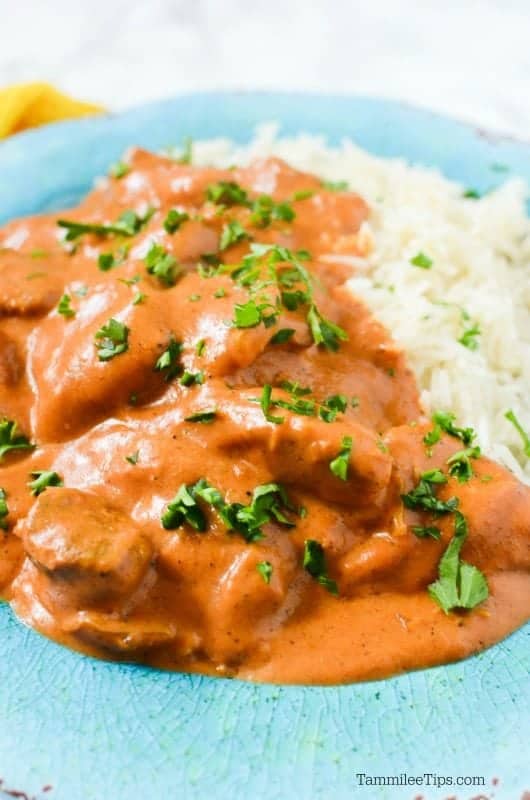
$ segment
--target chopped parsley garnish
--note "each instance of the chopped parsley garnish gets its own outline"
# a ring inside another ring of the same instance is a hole
[[[0,487],[0,530],[7,531],[8,527],[7,518],[9,511],[7,503],[7,495],[4,489]]]
[[[185,417],[185,421],[189,422],[207,424],[211,424],[215,419],[217,415],[217,408],[210,408],[208,409],[201,410],[190,415]]]
[[[295,333],[295,329],[289,328],[282,328],[273,335],[269,341],[269,344],[276,345],[285,343],[289,341]]]
[[[311,198],[315,194],[315,190],[301,190],[294,193],[292,197],[292,201],[300,201]]]
[[[196,343],[195,350],[196,354],[200,357],[204,355],[206,348],[206,341],[205,339],[201,339]]]
[[[67,229],[65,240],[68,242],[74,241],[83,235],[88,233],[92,233],[101,236],[106,236],[112,234],[123,236],[134,236],[148,222],[155,210],[151,209],[142,217],[134,211],[129,209],[122,212],[115,223],[111,224],[86,223],[62,219],[57,220],[58,226]]]
[[[438,580],[428,586],[428,591],[430,596],[443,610],[446,614],[453,609],[472,609],[489,597],[489,590],[486,578],[478,568],[467,563],[460,558],[460,552],[468,534],[468,528],[466,519],[458,510],[455,515],[455,532],[438,565],[439,576]]]
[[[329,191],[336,192],[349,191],[349,186],[348,182],[344,181],[322,181],[322,187]]]
[[[250,222],[253,226],[264,228],[269,226],[272,221],[278,221],[291,222],[295,219],[296,214],[291,205],[287,202],[277,203],[269,195],[260,195],[251,205],[252,212],[250,218]]]
[[[226,296],[226,291],[224,287],[220,287],[213,293],[214,298],[218,299]]]
[[[447,480],[441,471],[437,469],[423,473],[417,486],[407,494],[401,495],[401,499],[407,508],[413,510],[422,510],[429,511],[437,515],[454,512],[458,507],[459,503],[458,497],[452,497],[445,501],[438,499],[435,494],[433,486],[446,483]]]
[[[224,225],[222,230],[219,247],[221,251],[226,249],[233,245],[250,238],[249,235],[238,220],[231,220]]]
[[[202,371],[195,373],[185,370],[179,380],[180,385],[187,387],[195,385],[200,385],[204,383],[205,376]]]
[[[429,537],[437,540],[441,540],[441,532],[439,528],[435,526],[422,526],[416,525],[411,527],[413,532],[418,538],[427,538]]]
[[[0,460],[9,452],[17,450],[33,450],[36,446],[30,443],[27,437],[18,432],[16,422],[3,417],[0,421]]]
[[[520,423],[513,410],[509,409],[504,415],[507,420],[510,421],[520,435],[523,445],[523,450],[526,456],[530,458],[530,436]]]
[[[276,424],[282,424],[286,418],[279,416],[275,416],[270,413],[272,391],[272,387],[270,384],[266,384],[263,388],[260,402],[263,413],[267,421]]]
[[[204,532],[207,530],[207,520],[205,514],[198,504],[193,492],[193,488],[182,484],[175,497],[168,505],[161,518],[161,522],[164,529],[169,530],[177,529],[185,522],[197,531]]]
[[[167,233],[172,234],[176,232],[180,228],[181,224],[189,219],[189,214],[185,212],[182,212],[176,209],[170,209],[163,223],[163,227]]]
[[[182,372],[182,369],[179,358],[182,351],[182,344],[178,342],[171,335],[167,348],[162,353],[158,359],[154,367],[155,371],[163,372],[166,382],[169,382]]]
[[[137,292],[134,297],[133,300],[133,305],[139,305],[143,303],[147,297],[147,295],[141,292]]]
[[[338,587],[336,581],[329,578],[327,571],[325,554],[324,549],[318,541],[310,539],[304,541],[303,568],[321,585],[329,592],[334,595],[338,595]]]
[[[266,584],[269,584],[272,576],[273,570],[272,564],[268,561],[261,561],[256,564],[256,569]]]
[[[466,329],[462,335],[458,340],[460,344],[472,351],[476,351],[479,347],[479,343],[476,338],[481,335],[482,332],[478,324],[474,323],[470,328]]]
[[[353,440],[351,436],[343,436],[341,444],[341,449],[337,457],[330,462],[329,466],[331,471],[335,476],[344,481],[348,480],[348,472],[349,460],[351,453],[353,444]]]
[[[322,316],[314,304],[310,308],[307,317],[308,322],[315,344],[324,346],[328,349],[334,351],[338,351],[340,341],[348,341],[348,334],[339,326]]]
[[[115,265],[115,258],[113,253],[109,252],[99,254],[98,259],[98,267],[100,270],[105,272],[111,270]]]
[[[420,250],[414,257],[409,260],[411,264],[422,269],[429,269],[432,267],[433,263],[432,259],[427,255]]]
[[[189,294],[188,300],[191,302],[197,302],[201,300],[202,298],[203,297],[199,294],[195,293],[190,295]]]
[[[227,205],[225,206],[241,205],[246,206],[249,201],[247,192],[238,184],[234,182],[228,182],[222,181],[217,183],[211,184],[206,188],[206,196],[208,200],[218,205]]]
[[[170,287],[175,285],[180,271],[180,267],[175,257],[167,251],[160,244],[153,243],[150,248],[144,260],[147,268],[148,273],[158,278],[165,286]]]
[[[119,161],[111,165],[109,169],[109,173],[110,177],[117,179],[124,177],[129,173],[131,169],[130,165],[120,159]]]
[[[449,465],[449,471],[450,475],[457,478],[460,483],[468,482],[474,475],[471,463],[471,459],[476,459],[480,457],[481,453],[480,447],[474,446],[458,451],[448,458],[446,463]]]
[[[62,479],[58,473],[53,471],[34,471],[29,474],[34,480],[27,484],[31,490],[32,495],[37,496],[44,492],[49,487],[60,487],[64,485]]]
[[[254,489],[251,502],[248,506],[238,503],[226,503],[220,491],[211,486],[203,477],[195,485],[190,486],[182,485],[173,501],[169,504],[161,519],[164,528],[171,529],[180,527],[185,521],[197,530],[202,531],[207,530],[207,519],[197,501],[201,500],[214,508],[229,531],[234,531],[243,536],[247,542],[256,542],[264,537],[262,526],[274,521],[291,528],[295,524],[285,515],[285,511],[295,511],[283,487],[274,483],[259,486]]]
[[[139,449],[132,454],[127,456],[125,456],[125,460],[132,465],[137,465],[139,460]]]
[[[257,304],[254,300],[250,300],[246,303],[242,304],[236,304],[234,308],[234,318],[232,322],[233,326],[239,328],[250,328],[258,326],[262,321],[266,327],[270,327],[276,321],[276,315],[274,311],[269,314],[264,314],[265,310],[275,308],[269,303],[265,303]]]
[[[95,343],[98,353],[98,359],[101,361],[108,361],[116,356],[125,352],[128,350],[128,344],[129,328],[121,322],[112,318],[95,333]]]
[[[463,192],[462,197],[469,199],[480,199],[481,195],[479,191],[475,189],[471,188],[469,188]]]
[[[57,308],[58,313],[66,318],[73,318],[76,314],[75,310],[71,308],[71,297],[67,294],[63,294],[59,301]]]
[[[466,447],[471,445],[476,436],[474,431],[471,427],[463,428],[455,426],[454,423],[456,416],[450,412],[436,411],[432,417],[434,424],[434,428],[425,435],[423,440],[426,445],[431,446],[439,442],[441,437],[441,433],[444,432],[461,440]]]

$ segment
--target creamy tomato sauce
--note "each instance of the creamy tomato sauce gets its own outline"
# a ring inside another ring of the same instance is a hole
[[[481,456],[469,432],[423,417],[415,381],[392,337],[343,286],[349,272],[336,264],[338,255],[365,256],[368,243],[362,224],[371,214],[363,199],[271,159],[233,170],[198,168],[136,150],[114,178],[103,182],[76,210],[11,222],[0,234],[0,589],[21,620],[59,642],[99,657],[138,661],[163,667],[278,682],[335,683],[378,677],[462,658],[500,639],[530,617],[530,491],[505,470]]]

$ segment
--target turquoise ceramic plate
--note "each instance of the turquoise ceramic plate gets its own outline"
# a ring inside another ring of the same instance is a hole
[[[0,774],[5,786],[44,800],[185,800],[198,798],[268,800],[304,800],[356,798],[470,798],[482,795],[513,800],[530,788],[529,730],[530,726],[530,624],[497,646],[465,662],[379,682],[331,688],[273,686],[158,672],[137,667],[98,662],[63,649],[19,625],[6,606],[0,608]],[[140,108],[118,116],[60,124],[17,136],[0,146],[0,220],[75,203],[100,173],[131,143],[157,148],[181,141],[183,136],[249,138],[256,122],[277,119],[285,133],[306,131],[326,134],[332,143],[348,135],[372,152],[438,166],[448,176],[483,190],[505,177],[491,168],[497,162],[530,180],[530,146],[492,139],[460,123],[385,101],[343,97],[255,94],[192,95]],[[454,780],[453,786],[399,785],[427,774]],[[394,777],[394,787],[359,786],[358,774]],[[484,777],[485,787],[456,788],[457,777]]]

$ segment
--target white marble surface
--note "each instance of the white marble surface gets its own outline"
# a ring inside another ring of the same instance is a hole
[[[230,88],[294,89],[360,93],[399,98],[464,118],[530,140],[530,0],[297,0],[59,0],[0,0],[0,84],[37,79],[50,80],[72,93],[119,108],[185,91]]]

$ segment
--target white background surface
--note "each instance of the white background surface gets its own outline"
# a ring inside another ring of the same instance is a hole
[[[181,92],[199,89],[242,88],[292,89],[370,94],[397,98],[452,114],[530,140],[530,0],[326,0],[142,0],[0,0],[0,84],[29,80],[48,80],[76,95],[97,101],[116,109]]]

